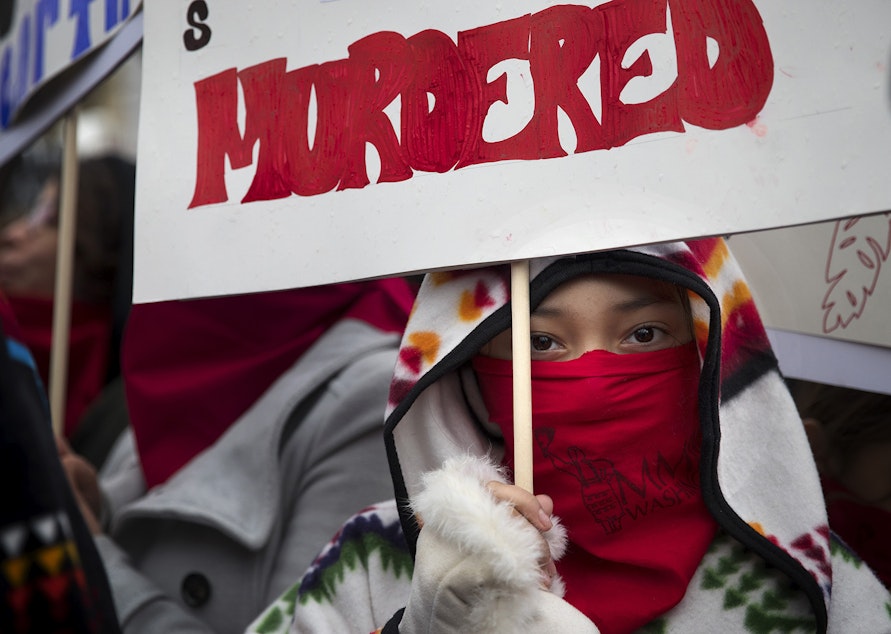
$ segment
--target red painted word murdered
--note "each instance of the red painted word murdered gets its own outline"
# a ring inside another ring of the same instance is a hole
[[[751,0],[618,0],[595,7],[564,5],[458,33],[455,41],[438,30],[425,30],[407,38],[394,32],[376,32],[349,45],[347,58],[286,71],[286,58],[273,59],[242,70],[231,68],[195,83],[198,129],[196,185],[190,208],[228,201],[224,168],[227,156],[234,170],[252,165],[254,146],[259,143],[253,180],[242,202],[278,199],[292,195],[308,196],[369,185],[364,153],[367,142],[373,144],[380,157],[379,183],[409,180],[415,171],[444,172],[470,165],[505,160],[537,160],[567,156],[558,136],[558,107],[568,116],[577,138],[576,154],[613,148],[642,135],[664,131],[684,132],[684,123],[717,131],[752,121],[764,105],[773,83],[773,58],[761,18]],[[535,108],[523,130],[508,138],[492,143],[483,139],[483,125],[493,103],[508,101],[505,74],[488,82],[488,70],[508,59],[528,60]],[[677,78],[667,89],[645,103],[622,103],[622,90],[634,77],[649,77],[654,71],[648,49],[625,68],[623,58],[633,43],[650,34],[666,33],[671,23],[677,62]],[[600,118],[579,87],[579,79],[598,57],[600,68]],[[384,109],[398,97],[401,101],[398,135]],[[239,83],[243,92],[245,117],[243,135],[237,122]],[[309,137],[311,94],[315,95],[315,132]],[[716,59],[709,59],[709,40],[719,51]]]

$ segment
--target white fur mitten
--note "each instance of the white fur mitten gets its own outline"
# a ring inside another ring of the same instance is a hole
[[[425,475],[423,491],[414,500],[414,510],[424,522],[418,540],[411,595],[399,627],[402,634],[441,634],[459,632],[501,633],[522,631],[596,634],[600,631],[590,620],[562,599],[563,585],[559,577],[553,580],[550,591],[541,587],[540,555],[542,546],[541,535],[526,519],[515,514],[511,505],[495,498],[485,484],[494,480],[506,482],[501,473],[487,460],[468,456],[447,461],[442,469]],[[565,547],[565,531],[556,520],[553,527],[544,535],[555,561],[561,556]]]

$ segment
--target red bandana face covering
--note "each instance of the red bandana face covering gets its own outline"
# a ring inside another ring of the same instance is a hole
[[[245,411],[335,323],[346,318],[358,319],[384,332],[401,332],[412,304],[413,294],[405,281],[397,278],[254,294],[136,305],[132,309],[125,334],[122,361],[128,407],[146,482],[149,487],[162,483],[211,446],[243,415]]]
[[[703,504],[699,483],[700,435],[698,413],[699,358],[694,344],[654,352],[622,355],[595,350],[569,362],[532,362],[532,403],[535,440],[533,470],[536,493],[546,493],[554,499],[555,512],[567,529],[570,542],[566,556],[556,565],[567,586],[566,599],[593,620],[604,634],[632,632],[672,608],[681,600],[694,573],[715,534],[716,525]],[[472,361],[491,420],[500,426],[505,438],[507,462],[512,462],[513,451],[511,362],[480,356]]]
[[[65,436],[70,438],[76,429],[81,417],[101,391],[106,382],[111,341],[112,316],[109,306],[74,300],[72,304],[70,321],[66,399],[63,430]],[[31,351],[44,384],[48,389],[52,343],[53,300],[39,297],[10,297],[9,300],[23,334],[23,341]]]

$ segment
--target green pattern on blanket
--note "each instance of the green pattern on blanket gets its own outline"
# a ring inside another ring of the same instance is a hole
[[[380,558],[380,568],[385,572],[392,568],[392,575],[398,580],[404,573],[409,579],[413,571],[413,562],[408,552],[396,546],[388,539],[375,533],[364,533],[357,539],[345,540],[340,546],[340,556],[327,565],[319,566],[316,572],[318,576],[309,587],[305,587],[299,599],[301,605],[311,602],[321,603],[332,601],[337,592],[338,587],[343,581],[348,572],[353,571],[359,566],[370,571],[369,560],[374,553]]]
[[[271,634],[285,630],[290,621],[293,616],[299,587],[299,582],[290,588],[282,595],[277,600],[267,611],[260,622],[256,626],[254,631],[258,634]]]
[[[718,535],[707,553],[700,588],[707,591],[723,591],[723,610],[745,609],[744,625],[747,631],[757,634],[767,634],[774,632],[815,631],[815,617],[810,613],[802,614],[794,609],[794,600],[799,594],[785,578],[774,569],[768,568],[760,558],[752,557],[742,545],[724,535]]]
[[[667,634],[668,630],[668,624],[664,618],[659,618],[646,625],[636,631],[636,634]]]
[[[830,542],[830,550],[832,557],[840,555],[845,562],[852,565],[859,570],[863,563],[859,556],[835,539],[831,539]]]

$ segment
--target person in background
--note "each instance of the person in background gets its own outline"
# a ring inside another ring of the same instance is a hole
[[[80,161],[76,231],[65,414],[63,435],[98,468],[124,426],[123,394],[119,379],[121,334],[130,306],[132,283],[132,232],[136,167],[130,162],[111,154]],[[52,338],[53,304],[58,236],[59,184],[58,166],[23,159],[5,168],[0,199],[4,201],[2,216],[6,221],[0,233],[0,288],[6,293],[21,326],[24,340],[34,355],[41,378],[48,385]],[[96,412],[117,400],[117,416],[96,416]]]
[[[413,295],[404,279],[394,279],[246,295],[134,305],[123,340],[123,371],[132,432],[125,435],[109,457],[98,482],[78,455],[63,451],[63,458],[111,580],[117,610],[124,632],[240,632],[273,598],[306,569],[332,532],[354,510],[392,493],[381,432],[388,383]]]
[[[891,588],[891,462],[891,395],[877,393],[801,380],[789,379],[788,383],[801,415],[820,474],[828,509],[830,527],[863,558],[887,587]]]
[[[3,482],[0,511],[0,632],[7,634],[28,634],[39,632],[90,634],[114,634],[120,632],[107,578],[96,547],[82,518],[59,461],[51,427],[48,404],[32,358],[8,302],[0,291],[0,478]]]
[[[530,261],[532,452],[533,493],[515,486],[510,477],[514,467],[510,274],[506,265],[427,275],[406,329],[391,387],[385,434],[396,498],[355,515],[338,532],[299,583],[258,617],[248,631],[337,632],[529,632],[625,634],[631,632],[891,632],[891,595],[853,553],[830,534],[817,472],[798,416],[741,273],[722,239],[700,240]]]

